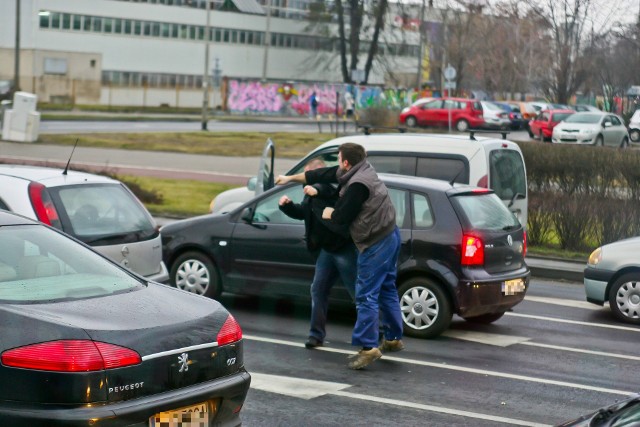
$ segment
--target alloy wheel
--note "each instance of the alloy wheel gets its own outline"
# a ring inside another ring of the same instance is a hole
[[[188,259],[180,264],[176,272],[175,283],[177,288],[200,295],[206,294],[210,281],[211,273],[205,264],[196,259]]]
[[[418,330],[426,329],[431,326],[438,316],[439,310],[439,305],[436,296],[428,289],[424,287],[413,287],[408,290],[402,295],[400,300],[401,306],[401,311],[404,322],[411,327]]]
[[[618,311],[630,320],[640,320],[640,281],[630,281],[622,284],[618,289],[615,295],[615,304]]]

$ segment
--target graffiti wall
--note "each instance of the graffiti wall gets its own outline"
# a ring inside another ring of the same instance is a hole
[[[342,115],[344,111],[344,94],[348,91],[353,95],[357,109],[362,109],[375,107],[380,108],[400,109],[412,103],[420,94],[413,90],[353,85],[322,83],[313,84],[305,83],[275,83],[229,79],[226,85],[226,107],[229,112],[237,114],[290,116],[308,116],[311,110],[310,97],[314,92],[318,101],[317,111],[320,116],[335,115],[337,103],[338,114]]]

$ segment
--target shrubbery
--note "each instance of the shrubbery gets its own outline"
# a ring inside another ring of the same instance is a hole
[[[624,238],[640,235],[640,219],[638,215],[640,204],[640,153],[635,150],[623,150],[604,147],[586,147],[533,143],[519,143],[524,155],[529,187],[528,238],[531,245],[548,245],[554,237],[562,249],[582,251]]]

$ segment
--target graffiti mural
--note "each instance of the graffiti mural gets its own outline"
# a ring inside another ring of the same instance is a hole
[[[236,114],[289,116],[308,116],[310,111],[309,98],[314,91],[319,101],[318,114],[322,116],[335,115],[337,107],[338,115],[342,115],[344,111],[344,94],[347,90],[355,97],[356,109],[379,108],[400,109],[412,103],[420,95],[412,89],[396,88],[384,88],[376,86],[369,86],[323,83],[312,84],[291,82],[283,83],[263,83],[256,81],[230,80],[227,86],[227,107],[230,112]]]

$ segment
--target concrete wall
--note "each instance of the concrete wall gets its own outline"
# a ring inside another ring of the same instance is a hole
[[[102,87],[100,93],[100,98],[99,102],[101,105],[124,106],[136,106],[157,107],[165,104],[171,107],[201,107],[203,102],[203,91],[199,90],[178,88],[173,89],[151,88],[132,88],[110,87]],[[210,90],[209,99],[211,108],[217,108],[221,105],[220,90]]]

